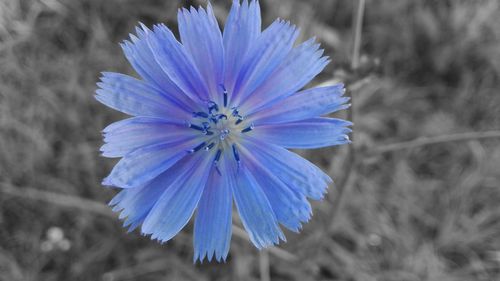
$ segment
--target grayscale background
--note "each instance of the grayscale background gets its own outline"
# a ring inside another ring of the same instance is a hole
[[[500,1],[496,0],[313,0],[261,0],[264,27],[278,17],[290,20],[302,29],[301,41],[315,35],[333,61],[311,85],[344,81],[353,100],[352,110],[335,115],[354,120],[353,145],[299,152],[329,173],[336,180],[324,202],[314,202],[314,216],[300,234],[286,232],[288,242],[267,251],[258,252],[236,227],[228,261],[222,264],[207,263],[192,265],[192,224],[163,246],[135,232],[128,234],[114,214],[105,205],[117,191],[101,187],[100,182],[116,161],[99,157],[102,127],[125,117],[93,100],[95,85],[101,70],[134,74],[118,46],[140,21],[149,26],[160,21],[176,30],[176,10],[183,6],[205,4],[205,1],[135,0],[0,0],[0,281],[89,280],[262,280],[296,280],[399,281],[435,280],[442,281],[500,280],[500,44]],[[231,3],[226,1],[212,1],[219,21],[223,24]],[[358,13],[359,2],[364,3],[364,13]]]

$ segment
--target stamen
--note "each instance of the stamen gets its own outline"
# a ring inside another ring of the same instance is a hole
[[[239,153],[236,147],[236,144],[233,144],[232,147],[234,157],[238,164],[239,167],[240,164],[240,158]]]
[[[215,117],[219,120],[223,119],[227,120],[227,118],[228,120],[227,115],[223,114],[217,114]]]
[[[215,143],[213,142],[211,143],[207,146],[205,148],[206,151],[208,151],[214,147],[215,145]]]
[[[205,135],[211,135],[215,134],[211,131],[205,131],[205,133],[204,131]]]
[[[210,116],[205,112],[193,112],[193,117],[198,117],[207,118]]]
[[[212,114],[214,110],[216,112],[220,111],[218,106],[215,102],[211,101],[210,102],[209,100],[208,105],[209,114]]]
[[[206,130],[210,129],[210,123],[208,122],[203,122],[202,124],[204,129]]]
[[[237,117],[241,119],[242,119],[244,118],[240,115],[238,110],[237,107],[233,107],[232,116]]]
[[[217,164],[220,158],[222,151],[223,150],[219,149],[218,150],[215,157],[214,162],[214,164]]]
[[[211,115],[210,120],[216,124],[217,124],[219,120],[223,119],[227,120],[227,115],[223,114],[212,114],[212,117]]]
[[[252,123],[250,126],[242,130],[241,129],[241,133],[245,133],[250,131],[254,129],[254,125]]]
[[[190,128],[201,131],[202,131],[202,132],[206,130],[204,128],[197,125],[195,125],[189,122],[187,122],[187,126]]]
[[[219,149],[216,154],[214,161],[214,165],[216,170],[220,176],[222,175],[220,169],[219,171],[218,165],[217,165],[222,153],[222,151],[223,150]]]
[[[238,119],[235,123],[235,125],[241,124],[240,123],[244,120],[242,118]]]
[[[187,151],[189,153],[193,153],[197,151],[198,151],[204,147],[205,147],[206,143],[207,142],[203,142],[201,143],[197,146]]]
[[[227,107],[228,93],[224,85],[223,84],[219,85],[222,87],[223,91],[223,101],[224,107]]]

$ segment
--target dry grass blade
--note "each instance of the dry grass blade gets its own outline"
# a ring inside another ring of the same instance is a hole
[[[95,201],[68,195],[60,194],[52,192],[40,190],[34,188],[22,187],[16,187],[6,183],[0,183],[0,193],[8,194],[8,195],[21,198],[46,202],[57,206],[75,209],[108,217],[116,218],[116,216],[107,205]]]
[[[477,140],[500,138],[500,131],[496,131],[492,131],[478,132],[470,132],[437,136],[433,137],[424,137],[418,138],[414,140],[409,141],[390,144],[380,146],[368,151],[368,155],[380,154],[392,152],[400,150],[410,149],[424,146],[444,143]]]
[[[270,264],[268,250],[264,249],[259,252],[259,260],[260,280],[263,281],[271,281],[270,272]]]
[[[354,25],[355,30],[354,31],[354,35],[353,54],[351,64],[351,68],[355,70],[359,67],[359,63],[362,31],[363,18],[365,5],[365,0],[359,0],[358,2],[355,20]]]

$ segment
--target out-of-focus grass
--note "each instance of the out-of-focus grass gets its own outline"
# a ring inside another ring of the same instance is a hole
[[[328,201],[314,204],[316,214],[300,235],[287,233],[289,242],[282,246],[299,258],[318,265],[317,270],[271,256],[270,271],[273,280],[496,280],[500,277],[500,173],[500,148],[497,140],[448,143],[374,156],[366,153],[378,145],[426,136],[493,129],[500,124],[500,28],[500,5],[498,1],[367,1],[362,48],[362,67],[354,77],[349,69],[353,2],[347,0],[307,1],[262,1],[265,24],[278,16],[290,19],[301,27],[306,37],[317,35],[334,61],[315,83],[330,79],[371,77],[368,83],[353,91],[354,103],[356,161],[353,167],[346,167],[346,148],[334,148],[302,153],[327,170],[340,182],[349,168],[354,169],[351,192],[346,195],[346,203],[332,226],[329,218],[337,187],[332,187]],[[97,77],[102,70],[133,73],[123,57],[118,45],[140,20],[145,23],[164,22],[175,28],[175,10],[183,4],[174,1],[78,0],[7,0],[0,3],[0,188],[32,188],[71,195],[106,203],[115,192],[100,187],[100,180],[113,165],[113,161],[99,157],[100,129],[123,116],[99,105],[93,98]],[[258,280],[258,252],[246,242],[233,238],[230,258],[226,264],[192,265],[191,226],[163,247],[135,233],[127,235],[118,221],[86,212],[7,195],[0,191],[0,280]],[[49,228],[60,227],[71,244],[69,249],[46,247]],[[225,16],[230,1],[213,1],[219,14]]]

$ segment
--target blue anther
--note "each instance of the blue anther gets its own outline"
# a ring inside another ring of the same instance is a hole
[[[240,123],[244,120],[240,118],[241,119],[238,119],[235,123],[235,125],[241,124]]]
[[[218,106],[215,102],[211,101],[209,101],[208,104],[208,110],[210,115],[211,113],[212,115],[213,111],[217,112],[219,111],[219,107]]]
[[[237,149],[235,144],[233,144],[232,147],[234,157],[238,164],[239,166],[240,162],[240,157]]]
[[[223,90],[223,99],[224,107],[227,107],[228,95],[228,93],[224,85],[222,84],[220,85]]]
[[[210,143],[207,147],[206,145],[205,149],[207,151],[211,149],[215,146],[215,143],[214,142]]]
[[[217,164],[220,159],[222,152],[221,148],[220,150],[219,148],[218,150],[215,157],[214,162],[214,164]]]
[[[241,129],[241,133],[245,133],[250,131],[254,129],[254,125],[252,123],[250,126],[242,130]]]
[[[212,116],[210,118],[211,121],[216,124],[218,123],[218,121],[222,119],[227,120],[227,115],[223,114],[212,114]]]
[[[240,115],[238,110],[237,107],[233,107],[232,116],[237,117],[241,119],[242,119],[242,116]]]
[[[193,129],[198,130],[204,132],[202,131],[206,131],[204,128],[197,125],[192,124],[188,122],[188,127]]]
[[[224,119],[227,120],[228,119],[227,115],[223,114],[217,114],[216,117],[218,120]]]
[[[211,135],[215,134],[211,131],[205,131],[205,133],[204,131],[205,135]]]
[[[206,143],[207,142],[203,142],[201,143],[197,146],[187,151],[189,153],[193,153],[197,151],[198,151],[204,147],[205,147]]]
[[[217,164],[220,159],[222,152],[222,151],[223,150],[219,149],[216,154],[215,158],[214,159],[214,164],[215,168],[219,175],[221,175],[221,171],[219,169]]]
[[[208,113],[204,112],[193,112],[193,117],[198,117],[207,118],[209,117]]]
[[[205,130],[211,129],[210,128],[210,123],[208,122],[202,122],[202,125]]]

